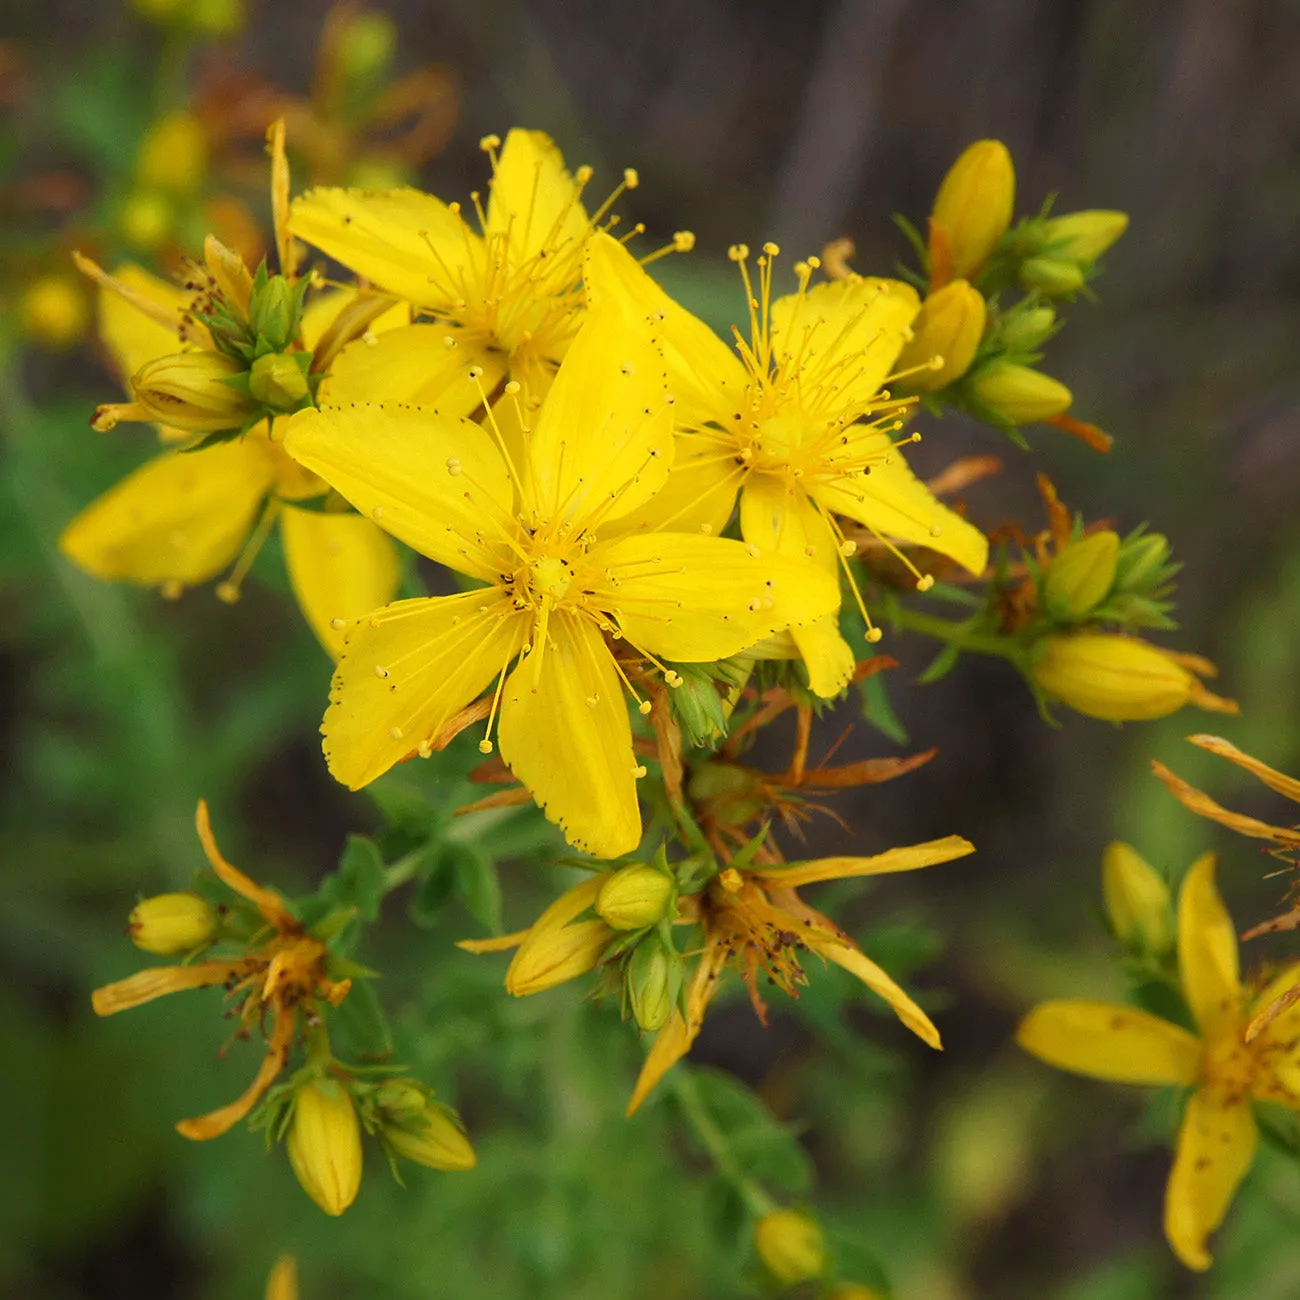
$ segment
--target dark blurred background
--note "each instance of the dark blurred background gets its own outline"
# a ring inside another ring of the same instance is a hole
[[[1147,772],[1153,755],[1242,809],[1286,821],[1281,807],[1180,741],[1189,731],[1215,730],[1284,771],[1300,769],[1300,26],[1295,0],[1200,0],[1140,6],[1118,0],[615,1],[386,0],[400,31],[398,67],[446,64],[461,87],[461,122],[421,181],[450,199],[483,182],[479,136],[517,124],[550,131],[570,162],[597,166],[592,192],[633,164],[642,183],[624,204],[660,241],[684,226],[698,235],[697,252],[660,264],[668,285],[723,326],[741,303],[725,246],[776,238],[791,261],[844,234],[857,242],[857,268],[883,274],[908,253],[890,214],[922,221],[945,168],[971,139],[1001,137],[1016,158],[1020,214],[1057,192],[1059,208],[1121,207],[1133,218],[1090,302],[1076,304],[1046,366],[1076,391],[1076,411],[1116,437],[1104,459],[1051,429],[1032,429],[1033,456],[956,417],[928,423],[912,463],[933,471],[958,454],[995,452],[1006,470],[967,492],[973,518],[987,528],[1016,519],[1040,526],[1033,474],[1047,471],[1069,505],[1124,531],[1148,519],[1182,559],[1177,646],[1213,657],[1243,716],[1115,728],[1069,714],[1047,729],[1022,684],[998,661],[967,660],[937,688],[909,688],[932,647],[894,635],[894,702],[916,749],[939,745],[939,758],[910,778],[840,801],[861,852],[957,832],[977,843],[977,855],[839,904],[846,928],[908,926],[934,934],[936,957],[911,980],[929,995],[948,1050],[923,1058],[888,1021],[863,1013],[853,1027],[908,1062],[902,1083],[864,1084],[781,1007],[765,1034],[741,1001],[711,1018],[695,1057],[735,1072],[803,1130],[820,1177],[814,1200],[862,1235],[892,1267],[898,1300],[1137,1300],[1195,1296],[1287,1300],[1300,1295],[1300,1173],[1291,1161],[1262,1159],[1219,1245],[1220,1268],[1206,1281],[1180,1272],[1159,1237],[1167,1151],[1139,1093],[1063,1077],[1017,1054],[1009,1036],[1035,999],[1120,992],[1098,905],[1101,850],[1120,837],[1176,876],[1204,846],[1222,849],[1221,884],[1242,928],[1269,912],[1287,888],[1253,848],[1185,814]],[[169,1123],[195,1106],[187,1090],[212,1057],[211,1028],[161,1010],[151,1025],[175,1031],[174,1047],[128,1022],[88,1025],[87,988],[130,969],[115,931],[135,892],[162,888],[194,866],[188,812],[205,779],[229,781],[245,843],[305,885],[371,813],[328,781],[313,736],[327,668],[302,642],[293,661],[274,646],[296,634],[279,602],[253,593],[231,611],[193,595],[174,607],[63,576],[48,543],[102,472],[42,475],[12,453],[0,605],[0,772],[4,773],[3,1051],[0,1294],[169,1300],[254,1293],[276,1247],[255,1230],[251,1172],[214,1191],[206,1162],[261,1157],[178,1148]],[[0,34],[26,48],[41,79],[155,35],[110,0],[7,4]],[[320,1228],[302,1228],[310,1296],[478,1295],[494,1274],[413,1265],[401,1246],[402,1281],[384,1280],[379,1235],[391,1222],[376,1213],[348,1230],[377,1238],[335,1277]],[[305,90],[325,0],[253,4],[247,28],[220,51],[236,68]],[[554,1270],[535,1295],[712,1295],[709,1283],[655,1271],[664,1239],[646,1230],[621,1281]],[[113,385],[90,360],[25,362],[37,404]],[[502,1208],[503,1240],[477,1231],[478,1248],[509,1254],[548,1202]],[[248,725],[235,770],[215,753],[216,715],[236,702]],[[260,700],[246,685],[291,661],[315,665]],[[903,751],[861,723],[840,757]],[[826,819],[811,830],[812,848],[844,851],[841,833]],[[440,1259],[466,1238],[436,1234],[428,1213],[421,1230]],[[489,1191],[455,1210],[478,1221],[498,1211]],[[186,744],[205,750],[207,769],[175,770]],[[848,723],[848,711],[820,726],[814,756]],[[134,804],[95,765],[131,773]],[[523,1142],[519,1159],[581,1162]],[[391,944],[410,955],[399,918]],[[165,1082],[135,1089],[141,1071]]]

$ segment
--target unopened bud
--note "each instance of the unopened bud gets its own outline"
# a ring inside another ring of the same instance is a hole
[[[217,926],[217,916],[214,908],[204,899],[194,893],[177,892],[158,895],[142,900],[132,911],[129,918],[128,935],[137,947],[156,954],[170,956],[185,954],[209,943],[214,937]]]
[[[149,418],[173,427],[196,433],[206,433],[239,428],[256,412],[256,404],[223,381],[244,373],[244,367],[232,358],[212,351],[198,350],[160,358],[143,366],[132,379],[131,384],[137,402],[147,413]]]
[[[1047,219],[1042,224],[1042,244],[1056,256],[1079,263],[1090,264],[1102,256],[1126,231],[1129,221],[1127,213],[1111,210],[1085,210]]]
[[[273,275],[252,294],[248,309],[250,327],[255,337],[261,337],[273,350],[280,351],[288,347],[295,337],[299,321],[299,295],[283,275]]]
[[[1047,419],[1068,409],[1072,401],[1071,391],[1058,381],[1034,369],[1014,363],[998,360],[980,368],[970,381],[970,391],[977,400],[996,414],[1016,425]]]
[[[932,209],[930,242],[932,277],[946,258],[948,274],[937,282],[945,283],[952,278],[973,278],[996,248],[1009,227],[1014,208],[1015,178],[1011,156],[1003,143],[992,139],[973,142],[957,159],[942,182]]]
[[[384,1081],[375,1092],[375,1100],[381,1109],[391,1115],[400,1116],[417,1115],[423,1111],[429,1096],[429,1089],[410,1079],[397,1078]]]
[[[760,1258],[770,1273],[778,1280],[788,1285],[814,1280],[822,1275],[827,1264],[823,1233],[818,1224],[806,1216],[790,1209],[777,1209],[766,1214],[758,1221],[755,1231],[755,1245]]]
[[[1161,956],[1172,949],[1174,936],[1171,921],[1171,899],[1167,882],[1132,848],[1123,842],[1114,842],[1105,851],[1102,870],[1105,907],[1114,935],[1129,949]]]
[[[594,905],[601,882],[592,878],[565,893],[538,918],[512,959],[505,978],[506,991],[515,996],[526,996],[540,992],[582,975],[597,965],[614,932],[603,920],[574,921],[575,917]]]
[[[1169,715],[1188,703],[1197,684],[1189,671],[1159,649],[1138,639],[1116,634],[1088,633],[1045,637],[1038,647],[1039,655],[1031,667],[1032,676],[1044,692],[1087,716],[1113,721],[1151,720]]]
[[[1047,255],[1039,255],[1026,259],[1021,265],[1019,271],[1019,283],[1027,291],[1036,291],[1052,296],[1063,296],[1077,292],[1085,283],[1085,276],[1078,263],[1063,257]]]
[[[682,984],[682,963],[680,955],[666,947],[656,935],[649,935],[637,946],[629,962],[626,977],[626,990],[634,1018],[643,1031],[656,1032],[667,1023],[678,1000]]]
[[[969,368],[981,341],[986,323],[985,298],[964,279],[956,279],[933,292],[925,300],[912,326],[913,336],[903,349],[894,368],[896,372],[914,371],[900,378],[900,387],[914,391],[936,391],[959,379]],[[939,369],[928,368],[935,357],[943,359]]]
[[[284,1254],[277,1260],[268,1277],[263,1300],[299,1300],[297,1260],[293,1255]]]
[[[309,1081],[296,1092],[287,1140],[288,1154],[295,1174],[304,1190],[328,1215],[337,1216],[343,1213],[356,1197],[360,1184],[363,1158],[360,1125],[355,1105],[349,1092],[335,1079]]]
[[[386,14],[375,12],[363,12],[357,14],[347,22],[338,44],[342,76],[348,83],[369,85],[384,75],[391,63],[396,50],[398,34],[395,24]]]
[[[1151,584],[1164,568],[1169,559],[1170,549],[1167,539],[1162,534],[1146,533],[1128,542],[1122,547],[1117,565],[1116,586],[1126,591],[1138,590]]]
[[[668,874],[649,864],[632,863],[614,872],[604,879],[595,903],[595,911],[612,929],[625,931],[634,930],[655,924],[667,911],[673,891],[673,883]]]
[[[999,327],[999,338],[1004,347],[1010,351],[1021,352],[1032,352],[1041,346],[1051,334],[1055,325],[1056,315],[1052,306],[1043,305],[1014,311],[1003,317]]]
[[[1103,529],[1070,544],[1051,561],[1043,580],[1044,601],[1047,611],[1053,618],[1067,622],[1081,621],[1104,600],[1114,584],[1120,547],[1119,535],[1112,531]]]
[[[297,410],[307,399],[310,391],[303,367],[295,361],[291,354],[272,353],[256,359],[249,373],[249,390],[254,398],[275,410],[286,412]],[[309,354],[303,353],[305,359]]]
[[[86,296],[70,275],[46,274],[31,281],[23,290],[19,306],[19,319],[23,333],[43,347],[53,351],[61,351],[75,344],[84,334],[90,319],[89,305]]]
[[[168,114],[154,123],[147,133],[137,153],[134,170],[136,182],[143,188],[171,194],[186,195],[196,192],[203,183],[207,172],[209,149],[207,134],[197,117],[187,111],[179,110]]]
[[[477,1162],[476,1155],[466,1135],[448,1109],[431,1100],[427,1100],[421,1112],[397,1125],[384,1125],[383,1135],[396,1154],[430,1168],[451,1172],[473,1169]]]

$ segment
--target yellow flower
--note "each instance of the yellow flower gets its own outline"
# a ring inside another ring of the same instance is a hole
[[[268,1276],[265,1292],[264,1300],[299,1300],[297,1261],[293,1255],[283,1254],[276,1262]]]
[[[808,285],[815,261],[798,265],[799,291],[771,301],[773,244],[758,259],[760,283],[751,286],[744,247],[734,249],[752,303],[749,341],[738,338],[738,356],[704,324],[670,299],[617,241],[603,235],[588,243],[587,284],[591,304],[622,298],[640,313],[662,319],[678,436],[674,474],[636,525],[710,533],[722,530],[740,493],[740,522],[744,540],[781,555],[811,559],[831,580],[852,550],[835,520],[837,514],[853,519],[880,537],[941,552],[975,573],[984,570],[988,542],[979,530],[943,506],[911,472],[890,438],[906,405],[881,392],[920,305],[914,289],[900,282],[858,278]],[[832,615],[791,631],[816,693],[829,698],[844,688],[854,669],[854,656]]]
[[[76,343],[85,332],[89,321],[89,308],[85,294],[66,274],[45,274],[24,286],[18,309],[20,323],[24,334],[46,348],[60,352]]]
[[[291,1165],[301,1186],[326,1214],[340,1216],[351,1204],[359,1191],[363,1161],[360,1125],[355,1104],[349,1091],[336,1079],[320,1079],[307,1082],[296,1090],[286,1143]]]
[[[182,955],[208,943],[216,933],[217,923],[216,912],[206,900],[193,893],[178,892],[159,895],[143,900],[131,911],[127,934],[138,948],[160,955]]]
[[[816,1222],[794,1210],[782,1208],[764,1214],[755,1227],[755,1245],[760,1258],[770,1273],[780,1282],[792,1285],[820,1277],[826,1266],[825,1240],[821,1229]]]
[[[929,243],[932,292],[955,278],[972,278],[983,266],[1008,229],[1014,211],[1015,177],[1011,155],[1002,141],[987,139],[974,142],[962,152],[945,176],[935,200],[930,219]]]
[[[1214,666],[1202,658],[1164,650],[1137,638],[1112,633],[1082,632],[1045,637],[1038,645],[1038,657],[1031,666],[1032,679],[1049,696],[1088,716],[1116,722],[1152,720],[1166,716],[1190,703],[1211,711],[1237,713],[1236,703],[1208,692],[1196,675],[1213,675]]]
[[[313,1016],[313,1004],[339,1005],[350,989],[350,980],[333,981],[325,973],[327,946],[304,931],[276,892],[259,886],[223,858],[212,835],[206,802],[199,800],[195,826],[212,870],[227,887],[254,905],[267,926],[241,956],[146,970],[93,991],[92,1006],[98,1015],[109,1016],[178,990],[221,985],[238,1005],[236,1015],[242,1033],[249,1035],[271,1021],[267,1054],[252,1084],[238,1100],[199,1118],[183,1120],[176,1126],[182,1135],[197,1141],[217,1137],[247,1116],[284,1067],[297,1032],[300,1014]]]
[[[933,392],[955,382],[969,369],[984,333],[987,313],[984,296],[964,279],[958,279],[927,295],[913,325],[913,336],[897,358],[897,368],[902,378],[900,386],[910,391]],[[943,362],[937,368],[932,363],[937,359]]]
[[[682,899],[682,917],[697,920],[704,928],[703,949],[686,994],[686,1013],[675,1010],[651,1047],[628,1106],[628,1115],[635,1111],[664,1074],[689,1051],[702,1026],[709,1003],[720,988],[722,971],[731,964],[739,968],[757,1015],[766,1024],[766,1007],[759,993],[759,980],[765,979],[792,997],[806,980],[799,956],[801,949],[841,966],[886,1001],[905,1026],[935,1049],[941,1046],[938,1032],[923,1010],[830,919],[806,905],[795,890],[815,882],[912,870],[961,857],[974,851],[974,846],[957,835],[864,858],[842,857],[741,871],[727,867],[699,897]]]
[[[135,161],[135,180],[144,189],[184,195],[192,194],[202,186],[207,173],[209,146],[207,135],[200,121],[190,112],[179,110],[163,116],[151,126],[141,145]]]
[[[223,599],[238,599],[240,582],[278,521],[291,585],[301,608],[322,644],[336,657],[343,646],[339,624],[391,599],[399,577],[399,562],[391,541],[372,521],[354,515],[294,505],[322,497],[326,485],[288,458],[264,421],[239,438],[192,451],[167,451],[131,473],[73,519],[60,537],[60,550],[82,569],[101,579],[160,586],[168,596],[211,579],[233,564],[235,569],[218,590]],[[83,259],[80,264],[100,283],[100,330],[103,343],[123,376],[156,371],[159,357],[188,342],[204,343],[206,331],[189,316],[195,295],[128,264],[111,277]],[[252,277],[236,256],[211,239],[206,250],[205,273],[227,301],[247,311]],[[335,324],[356,310],[354,295],[332,295],[309,307],[303,316],[303,339],[308,348],[324,347]],[[176,420],[175,406],[159,406],[136,386],[136,403],[101,408],[104,423],[120,418]],[[167,361],[230,368],[229,359],[210,351],[190,351]],[[242,401],[234,391],[214,382],[208,388],[227,403]],[[190,437],[183,429],[164,424],[161,433],[168,442]],[[401,317],[390,316],[370,323],[371,330],[384,329]]]
[[[1186,1266],[1200,1271],[1210,1267],[1207,1237],[1222,1222],[1234,1194],[1253,1162],[1258,1135],[1250,1104],[1253,1098],[1300,1110],[1300,1012],[1285,1013],[1252,1038],[1248,1028],[1257,1008],[1270,1006],[1279,987],[1295,982],[1297,968],[1292,968],[1252,1000],[1241,987],[1234,927],[1214,885],[1214,855],[1206,854],[1189,870],[1179,894],[1177,943],[1182,990],[1197,1026],[1197,1034],[1129,1006],[1082,1000],[1046,1002],[1028,1013],[1016,1036],[1023,1049],[1054,1066],[1101,1079],[1138,1084],[1194,1087],[1181,1124],[1165,1202],[1165,1231],[1171,1247]]]
[[[513,129],[503,145],[495,135],[482,141],[494,168],[486,209],[476,192],[472,198],[480,229],[472,229],[460,207],[414,189],[373,192],[332,188],[313,189],[293,202],[291,232],[387,291],[407,300],[432,321],[394,331],[368,351],[354,346],[336,362],[330,379],[334,401],[406,401],[435,404],[444,415],[469,415],[481,402],[477,391],[463,379],[471,365],[482,369],[484,390],[490,394],[508,375],[521,381],[533,399],[541,398],[580,324],[584,304],[581,289],[583,248],[618,193],[637,182],[633,171],[597,213],[588,215],[580,198],[592,169],[570,174],[556,145],[542,132]]]
[[[624,695],[627,670],[639,660],[713,661],[737,652],[770,632],[829,612],[838,596],[831,582],[810,565],[721,538],[646,533],[626,521],[664,486],[672,459],[671,408],[665,387],[663,357],[645,325],[614,303],[590,312],[530,430],[521,410],[513,428],[483,427],[407,406],[309,409],[291,419],[286,449],[365,514],[422,553],[485,584],[464,594],[398,602],[350,624],[322,728],[330,771],[349,788],[362,788],[400,760],[439,747],[467,723],[461,712],[495,681],[488,731],[498,717],[501,756],[574,845],[613,858],[634,849],[642,835],[635,780],[645,772],[635,757]]]

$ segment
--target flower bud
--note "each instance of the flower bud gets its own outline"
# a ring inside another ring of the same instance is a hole
[[[89,324],[90,314],[87,299],[70,276],[59,274],[47,274],[34,279],[24,288],[19,305],[19,318],[23,333],[41,346],[53,351],[61,351],[71,346],[81,338]]]
[[[1003,317],[999,326],[999,340],[1007,350],[1018,352],[1032,352],[1041,346],[1052,333],[1056,320],[1055,310],[1051,306],[1044,305],[1036,307],[1027,307],[1016,310]]]
[[[188,26],[200,34],[216,37],[233,35],[243,27],[246,17],[244,0],[188,0],[186,17]]]
[[[342,75],[348,83],[366,85],[371,84],[383,76],[391,64],[397,45],[397,31],[392,19],[385,14],[376,12],[362,12],[352,17],[340,35],[338,47]]]
[[[1066,411],[1073,400],[1070,390],[1058,381],[1029,367],[1001,360],[997,360],[980,368],[970,381],[970,391],[977,400],[998,415],[1015,424],[1020,424],[1043,420]]]
[[[185,111],[176,111],[168,114],[154,123],[147,133],[137,153],[134,171],[136,181],[143,188],[166,193],[185,195],[196,192],[202,185],[207,172],[209,148],[207,135],[202,125],[194,115]]]
[[[682,982],[682,962],[679,954],[667,948],[656,935],[649,935],[637,946],[629,962],[625,982],[628,999],[637,1024],[644,1032],[656,1032],[667,1023],[679,998]]]
[[[384,1125],[383,1135],[396,1154],[430,1168],[450,1172],[465,1171],[475,1167],[477,1159],[469,1140],[449,1110],[436,1102],[426,1100],[423,1111],[400,1125]]]
[[[428,1100],[428,1089],[411,1079],[396,1078],[384,1081],[375,1092],[375,1100],[379,1107],[388,1114],[400,1117],[415,1116],[422,1112]]]
[[[171,235],[174,225],[174,214],[170,203],[163,195],[147,190],[136,190],[127,196],[118,213],[118,224],[123,237],[133,248],[143,251],[154,251]]]
[[[515,996],[526,996],[540,992],[577,977],[594,968],[614,933],[602,919],[575,922],[574,918],[593,906],[602,883],[597,879],[589,879],[569,890],[544,911],[528,932],[507,969],[505,980],[506,991]]]
[[[297,1090],[287,1141],[288,1154],[295,1174],[304,1190],[328,1215],[337,1216],[343,1213],[356,1197],[360,1184],[363,1158],[360,1126],[354,1102],[349,1092],[335,1079],[310,1081]]]
[[[287,412],[297,410],[308,397],[310,391],[303,368],[289,354],[271,353],[256,359],[249,373],[249,390],[254,398],[275,410]]]
[[[1040,657],[1032,664],[1031,675],[1044,692],[1087,716],[1113,721],[1149,720],[1167,716],[1188,703],[1198,685],[1190,672],[1159,649],[1139,639],[1105,632],[1047,636],[1039,644]]]
[[[299,1300],[297,1260],[291,1253],[279,1256],[268,1277],[263,1300]]]
[[[1168,885],[1152,867],[1130,846],[1121,842],[1114,842],[1105,850],[1102,869],[1104,903],[1114,935],[1128,948],[1160,956],[1171,950],[1174,938],[1170,915],[1171,901]]]
[[[253,293],[248,307],[249,323],[254,336],[261,336],[273,350],[281,351],[288,347],[297,332],[299,317],[299,295],[283,275],[274,275]]]
[[[1102,530],[1070,544],[1051,561],[1043,580],[1043,595],[1047,612],[1055,619],[1068,622],[1081,621],[1106,598],[1114,583],[1120,547],[1119,535],[1110,530]]]
[[[786,1284],[791,1285],[815,1279],[823,1274],[826,1264],[825,1244],[822,1230],[816,1222],[791,1209],[777,1209],[766,1214],[758,1221],[755,1231],[755,1244],[762,1262],[776,1279]]]
[[[614,872],[604,879],[595,902],[595,911],[614,930],[629,931],[652,925],[664,916],[669,906],[673,890],[673,881],[666,872],[645,863],[632,863]]]
[[[1128,591],[1136,590],[1152,584],[1169,560],[1170,550],[1167,538],[1160,534],[1146,533],[1124,544],[1119,556],[1116,577],[1116,587]]]
[[[930,294],[925,300],[913,324],[913,337],[904,348],[894,368],[897,373],[928,365],[937,357],[944,363],[937,369],[917,370],[900,381],[901,388],[917,391],[936,391],[959,379],[970,367],[984,332],[986,320],[986,304],[983,296],[964,279],[956,279]]]
[[[1052,296],[1062,296],[1077,292],[1085,283],[1085,276],[1078,263],[1063,257],[1044,255],[1027,258],[1021,265],[1019,271],[1019,283],[1027,291],[1037,291]]]
[[[145,951],[167,956],[182,955],[207,944],[214,938],[217,926],[217,916],[214,908],[204,899],[193,893],[178,892],[163,894],[142,900],[132,911],[129,918],[128,934],[134,944]]]
[[[136,400],[152,420],[194,433],[207,433],[239,428],[257,411],[256,404],[222,380],[244,373],[244,367],[232,358],[210,351],[193,351],[162,357],[143,366],[131,380]]]
[[[1005,145],[996,140],[980,140],[967,147],[952,166],[940,186],[931,215],[930,243],[932,286],[937,287],[953,278],[973,278],[997,247],[1010,224],[1014,206],[1015,179],[1012,159]]]
[[[1097,261],[1125,232],[1130,221],[1126,213],[1110,210],[1085,210],[1047,219],[1042,224],[1042,240],[1044,247],[1050,248],[1055,256],[1087,264]]]

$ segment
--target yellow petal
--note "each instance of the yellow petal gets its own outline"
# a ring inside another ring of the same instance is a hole
[[[612,858],[633,850],[642,838],[631,733],[622,685],[611,655],[596,625],[583,617],[560,613],[550,615],[544,650],[540,644],[515,668],[506,684],[500,712],[499,740],[502,757],[571,844],[601,858]]]
[[[303,310],[300,330],[303,343],[308,351],[314,351],[321,338],[343,310],[357,301],[358,291],[351,289],[331,289],[310,295]],[[397,302],[369,324],[368,331],[377,336],[410,324],[410,308],[406,302]]]
[[[830,880],[909,871],[952,860],[975,852],[975,846],[963,837],[953,835],[920,844],[892,849],[869,857],[831,857],[803,863],[795,863],[785,867],[765,869],[752,874],[776,887],[797,888],[812,883]]]
[[[1015,1038],[1022,1048],[1051,1065],[1099,1079],[1136,1084],[1169,1085],[1194,1083],[1200,1074],[1203,1049],[1201,1041],[1181,1027],[1126,1005],[1084,1000],[1056,1000],[1038,1005],[1022,1020]]]
[[[817,487],[812,494],[824,508],[860,522],[882,537],[928,548],[955,560],[970,572],[980,574],[987,565],[988,541],[982,532],[940,503],[908,467],[900,451],[889,452],[890,439],[884,432],[855,425],[848,431],[850,442],[844,457],[862,463],[889,453],[889,461],[875,460],[868,474]]]
[[[1215,886],[1215,854],[1203,854],[1189,870],[1181,886],[1178,902],[1178,948],[1180,972],[1184,993],[1198,1025],[1208,1038],[1239,1017],[1241,997],[1238,946],[1232,921]]]
[[[148,362],[176,351],[183,314],[188,310],[192,295],[180,287],[151,274],[136,265],[128,263],[118,267],[114,273],[115,279],[175,315],[175,326],[170,329],[152,316],[147,315],[112,289],[101,286],[99,292],[99,331],[101,340],[111,356],[118,374],[124,381]]]
[[[196,832],[209,863],[217,877],[231,890],[254,904],[266,922],[283,933],[296,928],[296,921],[277,892],[260,886],[226,859],[220,850],[211,827],[210,813],[205,799],[200,798],[197,802],[195,820]]]
[[[467,296],[465,284],[480,282],[484,255],[482,240],[439,199],[411,188],[379,192],[317,187],[293,201],[289,225],[293,234],[388,291],[424,307],[446,307]]]
[[[1242,751],[1223,738],[1202,734],[1187,737],[1190,743],[1223,757],[1252,773],[1268,787],[1292,800],[1300,802],[1300,780],[1286,775],[1270,767]]]
[[[566,891],[539,916],[512,960],[506,974],[506,990],[517,997],[543,991],[584,973],[595,965],[601,951],[613,936],[609,927],[600,920],[576,922],[575,918],[593,906],[604,880],[603,876],[595,876]]]
[[[745,480],[747,471],[731,456],[718,455],[718,444],[708,437],[691,434],[678,434],[674,440],[675,448],[672,469],[663,487],[645,505],[621,518],[615,531],[620,535],[636,531],[668,531],[719,535],[731,517],[738,489]]]
[[[345,647],[333,679],[330,704],[323,721],[324,750],[332,775],[350,788],[359,789],[425,744],[434,744],[447,721],[485,689],[518,651],[528,627],[517,618],[502,615],[510,608],[491,589],[453,596],[399,601],[353,622],[344,634]],[[554,746],[556,733],[548,733],[546,743]]]
[[[645,322],[633,318],[620,303],[609,303],[588,313],[540,410],[531,441],[530,472],[533,505],[542,519],[580,521],[590,528],[618,518],[646,503],[664,484],[673,460],[672,409],[668,402],[662,351]]]
[[[299,1300],[297,1261],[293,1255],[285,1254],[279,1257],[268,1276],[264,1300]]]
[[[242,970],[240,962],[211,961],[190,965],[148,968],[124,979],[96,989],[92,994],[92,1005],[97,1015],[106,1016],[136,1007],[172,992],[221,984]]]
[[[95,577],[153,585],[172,581],[188,585],[205,582],[233,560],[253,524],[259,508],[272,485],[273,469],[264,447],[250,437],[191,452],[168,452],[144,464],[82,511],[65,529],[58,543],[63,554]]]
[[[475,539],[476,535],[496,536],[514,515],[514,495],[505,463],[487,433],[477,425],[418,409],[375,407],[331,407],[303,411],[290,419],[283,446],[293,458],[322,477],[363,514],[418,551],[461,572],[489,580],[497,578],[499,566]]]
[[[490,393],[505,376],[506,364],[504,354],[468,339],[449,348],[446,339],[456,340],[456,333],[440,325],[416,324],[393,329],[368,341],[362,337],[345,346],[334,360],[320,390],[319,406],[347,407],[364,403],[424,406],[451,420],[468,416],[481,406],[483,392]],[[470,366],[478,366],[483,372],[477,385],[468,378]]]
[[[517,265],[537,255],[545,247],[549,254],[575,249],[586,238],[590,224],[580,199],[580,189],[565,166],[562,153],[546,133],[516,128],[509,131],[495,167],[487,213],[486,233],[508,235],[512,264]]]
[[[593,566],[608,575],[609,585],[594,584],[603,607],[613,609],[618,622],[632,644],[668,658],[686,662],[711,661],[734,654],[779,629],[812,620],[837,608],[839,592],[834,580],[805,560],[792,560],[734,540],[676,533],[638,534],[595,546],[588,556]]]
[[[837,964],[860,980],[888,1004],[905,1026],[933,1048],[938,1049],[942,1047],[939,1033],[927,1015],[899,985],[855,946],[815,930],[805,930],[802,936],[813,951]]]
[[[838,591],[839,563],[837,540],[828,522],[801,490],[789,487],[782,478],[773,474],[755,474],[748,479],[741,495],[741,532],[746,541],[785,556],[810,561],[826,573]],[[856,663],[852,649],[840,634],[836,614],[829,614],[790,631],[807,668],[812,691],[823,698],[833,698],[848,684]]]
[[[400,563],[391,539],[370,520],[351,513],[326,513],[285,506],[280,517],[285,559],[294,594],[310,625],[329,653],[337,659],[343,649],[343,630],[335,625],[335,621],[352,621],[389,603],[395,595],[400,575]]]
[[[612,300],[624,302],[639,315],[658,320],[679,422],[684,425],[701,425],[710,420],[725,421],[741,408],[749,378],[738,356],[708,326],[668,296],[621,243],[604,233],[594,235],[587,244],[585,279],[588,300],[594,308]]]
[[[1252,1165],[1258,1141],[1258,1130],[1246,1098],[1201,1088],[1189,1100],[1178,1139],[1175,1161],[1166,1190],[1165,1229],[1169,1244],[1185,1266],[1202,1272],[1212,1264],[1206,1239],[1222,1222],[1235,1192]]]
[[[1259,819],[1230,811],[1185,781],[1156,760],[1152,760],[1152,770],[1182,804],[1193,812],[1216,821],[1243,835],[1269,840],[1285,845],[1300,845],[1300,833],[1294,829],[1274,826]]]
[[[893,279],[860,278],[819,283],[804,292],[782,297],[772,304],[771,325],[777,370],[785,374],[802,374],[807,380],[834,370],[836,406],[865,408],[882,387],[903,346],[910,325],[920,309],[920,297],[911,286]]]
[[[674,1010],[668,1022],[657,1034],[637,1079],[625,1113],[628,1118],[637,1110],[656,1085],[671,1068],[688,1053],[699,1029],[692,1031],[679,1010]]]

